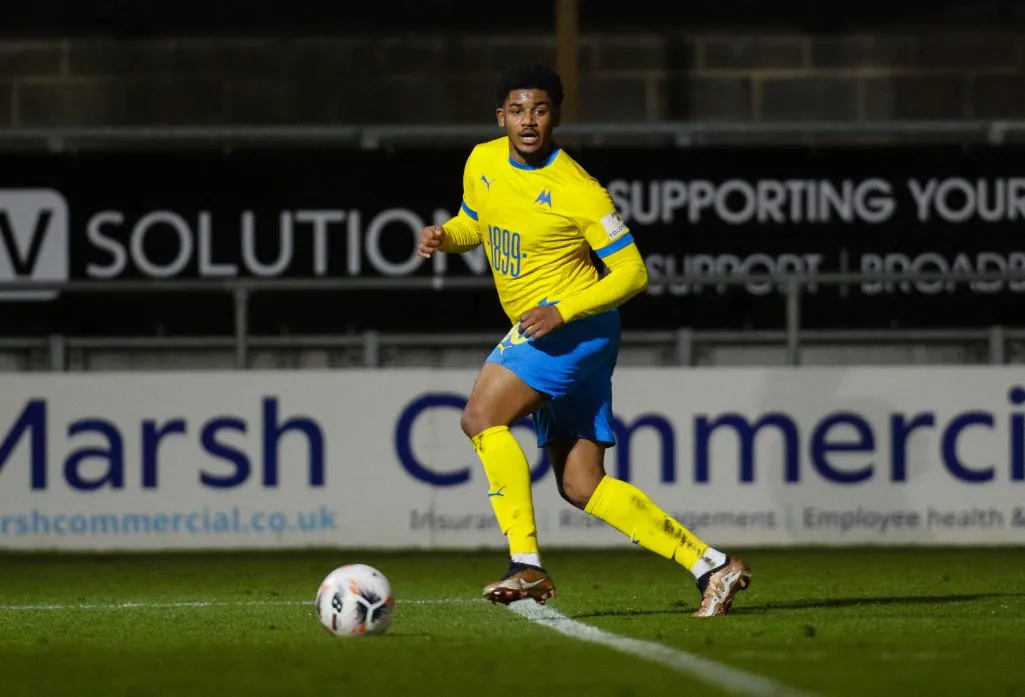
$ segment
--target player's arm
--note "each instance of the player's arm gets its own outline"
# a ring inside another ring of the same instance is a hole
[[[444,233],[438,248],[441,251],[451,253],[464,253],[472,250],[482,243],[482,236],[480,232],[476,211],[469,209],[464,200],[457,215],[446,222],[441,226]]]
[[[477,185],[473,174],[475,170],[472,165],[475,154],[471,153],[465,163],[463,177],[463,196],[459,210],[455,216],[442,225],[444,232],[439,249],[444,252],[459,253],[470,251],[480,245],[483,241],[480,230],[476,205],[476,191]]]
[[[592,187],[589,204],[581,223],[585,237],[591,247],[610,271],[595,284],[571,296],[560,300],[557,306],[565,322],[601,313],[619,306],[647,288],[648,280],[647,269],[630,230],[622,220],[607,192],[595,182]]]
[[[607,247],[603,250],[596,250],[610,271],[603,278],[588,288],[560,301],[557,306],[566,323],[574,320],[608,311],[619,306],[646,289],[648,282],[648,275],[645,263],[630,233],[621,238],[625,246],[612,250]]]

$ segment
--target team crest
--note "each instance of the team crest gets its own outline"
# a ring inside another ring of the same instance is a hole
[[[627,226],[621,215],[617,209],[613,209],[610,213],[601,218],[601,222],[608,235],[610,240],[615,240],[627,230]]]

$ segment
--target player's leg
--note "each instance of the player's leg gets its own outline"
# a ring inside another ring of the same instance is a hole
[[[461,425],[481,462],[489,483],[488,495],[501,530],[508,540],[512,561],[540,566],[531,490],[530,467],[526,455],[509,428],[542,405],[545,398],[508,368],[488,361],[481,369],[461,418]]]
[[[604,467],[605,450],[615,442],[611,405],[611,379],[596,375],[571,395],[547,404],[541,417],[550,440],[546,446],[560,493],[568,502],[605,522],[625,535],[635,544],[675,562],[693,574],[702,597],[696,616],[722,615],[728,613],[737,592],[749,586],[751,573],[744,560],[730,557],[705,543],[661,508],[643,491],[630,483],[607,476]]]
[[[569,393],[594,370],[609,364],[614,358],[618,328],[618,314],[606,313],[574,322],[537,340],[525,340],[514,328],[491,353],[465,410],[463,425],[484,465],[491,485],[490,495],[502,530],[508,530],[512,563],[505,577],[485,587],[485,596],[495,602],[509,602],[526,596],[542,602],[555,594],[554,585],[541,563],[531,497],[529,466],[525,456],[507,427],[526,414],[533,413],[538,427],[538,448],[549,440],[537,415],[544,412],[544,405]]]
[[[486,474],[489,484],[488,496],[502,533],[507,537],[511,560],[510,566],[504,577],[484,587],[484,596],[493,602],[508,602],[529,596],[542,603],[554,594],[554,586],[541,564],[532,497],[530,466],[526,455],[509,428],[544,404],[545,396],[530,386],[511,368],[489,361],[481,369],[461,418],[462,429],[469,438]]]

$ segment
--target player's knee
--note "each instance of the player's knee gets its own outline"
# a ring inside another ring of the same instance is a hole
[[[558,489],[560,494],[565,501],[576,508],[583,510],[591,499],[597,487],[597,483],[590,481],[590,479],[576,478],[564,479],[559,482]]]
[[[481,410],[473,406],[468,404],[461,414],[460,425],[465,435],[470,438],[495,425],[489,422]]]

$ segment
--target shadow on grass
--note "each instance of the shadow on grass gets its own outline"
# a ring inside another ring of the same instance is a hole
[[[973,594],[910,596],[828,598],[777,602],[752,605],[738,604],[731,613],[733,615],[769,613],[779,611],[814,609],[833,609],[876,606],[891,606],[936,605],[956,603],[965,603],[989,599],[1025,597],[1025,593],[979,593]],[[604,617],[634,617],[668,615],[687,615],[697,609],[697,599],[693,602],[679,602],[667,609],[618,609],[572,614],[573,619],[580,619]]]

